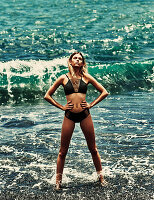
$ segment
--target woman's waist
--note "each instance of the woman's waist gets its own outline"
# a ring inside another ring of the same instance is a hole
[[[75,103],[74,102],[73,107],[70,111],[76,113],[78,113],[84,110],[81,106],[81,103]]]
[[[66,113],[68,112],[74,114],[79,114],[86,111],[86,109],[89,113],[89,109],[87,108],[83,109],[83,107],[81,110],[77,109],[79,110],[71,109],[72,110],[69,109],[64,112]]]

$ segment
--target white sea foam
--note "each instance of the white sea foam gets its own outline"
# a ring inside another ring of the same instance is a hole
[[[0,151],[7,153],[9,153],[14,152],[15,148],[3,145],[0,147]]]
[[[7,165],[1,165],[2,170],[3,169],[6,169],[10,171],[17,172],[21,171],[20,170],[20,167],[13,166]]]
[[[55,165],[44,164],[42,163],[38,164],[37,162],[31,162],[33,163],[29,163],[31,164],[26,166],[29,168],[30,167],[37,167],[41,169],[41,170],[48,169],[54,169],[55,167]]]
[[[125,29],[128,34],[129,32],[134,30],[136,27],[136,26],[132,24],[133,25],[125,26]]]
[[[0,66],[1,66],[0,70],[1,74],[3,72],[4,74],[6,69],[6,71],[8,76],[16,74],[18,72],[22,72],[21,76],[34,75],[38,75],[42,74],[47,67],[48,69],[48,70],[54,73],[53,67],[57,66],[56,71],[56,73],[60,71],[58,67],[58,66],[63,65],[67,67],[67,59],[69,58],[64,57],[63,58],[59,58],[48,61],[40,60],[37,61],[33,60],[26,61],[22,60],[16,60],[10,61],[3,63],[5,62],[0,62]],[[9,70],[12,68],[13,68],[17,70],[17,72],[13,72]],[[22,71],[24,70],[25,72]],[[27,71],[29,72],[26,72]]]
[[[37,188],[41,189],[41,186],[42,182],[40,182],[38,183],[33,185],[32,188]]]
[[[49,82],[52,82],[53,79],[51,78],[56,78],[57,73],[61,71],[59,67],[61,65],[66,66],[66,70],[67,68],[67,59],[69,58],[63,57],[64,58],[59,58],[48,61],[38,60],[39,61],[31,60],[27,61],[21,60],[16,60],[5,62],[6,63],[0,62],[1,69],[0,67],[0,73],[6,74],[7,76],[7,88],[10,96],[13,97],[11,90],[12,86],[16,86],[16,84],[11,81],[11,78],[14,76],[19,76],[23,78],[29,79],[31,76],[36,77],[34,76],[38,77],[39,82],[40,82],[37,86],[38,88],[39,86],[42,91],[42,87],[46,85],[42,80],[46,71],[47,70],[50,75]],[[18,84],[22,87],[26,86],[25,85],[24,83],[20,83],[22,84]],[[14,69],[15,69],[15,71],[11,70]],[[52,84],[50,83],[49,83],[50,85]]]

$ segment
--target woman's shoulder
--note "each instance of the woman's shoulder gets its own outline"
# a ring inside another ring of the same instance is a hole
[[[85,72],[87,73],[83,73],[83,74],[85,78],[90,80],[92,77],[89,73]]]
[[[63,74],[58,77],[61,79],[62,79],[66,78],[66,74]]]
[[[66,76],[67,75],[63,74],[59,76],[56,81],[57,82],[60,84],[63,84],[63,82],[66,77]]]

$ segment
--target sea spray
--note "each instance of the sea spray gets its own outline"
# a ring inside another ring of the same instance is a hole
[[[63,58],[56,59],[49,61],[37,61],[33,60],[27,61],[21,61],[19,60],[0,63],[0,103],[6,103],[12,101],[12,102],[31,101],[42,98],[46,91],[60,75],[64,74],[68,72],[67,62],[67,58],[65,57]],[[91,65],[89,63],[88,69],[89,73],[99,81],[111,94],[116,93],[122,93],[130,91],[148,91],[153,90],[153,61],[145,61],[143,62],[121,63],[117,63],[110,65],[101,65],[97,64]],[[95,92],[93,87],[89,85],[88,95],[93,94],[95,97]],[[61,86],[58,92],[59,99],[64,97],[63,89]]]

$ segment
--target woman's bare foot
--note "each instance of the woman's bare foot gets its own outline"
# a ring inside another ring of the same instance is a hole
[[[55,189],[57,190],[61,190],[62,179],[62,175],[63,174],[59,173],[57,174],[56,175],[56,185]]]
[[[102,176],[102,172],[97,172],[98,178],[99,183],[100,182],[102,186],[107,186],[108,184],[109,183],[105,180],[104,179],[103,174]]]

